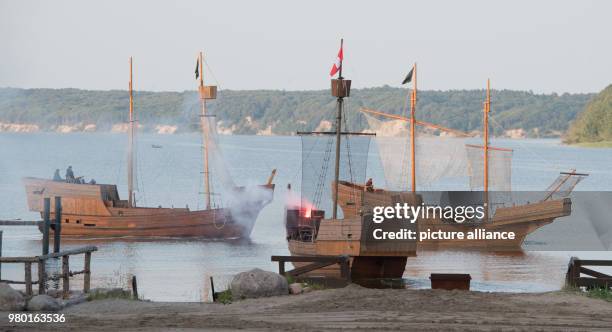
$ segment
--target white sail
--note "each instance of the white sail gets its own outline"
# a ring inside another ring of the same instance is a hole
[[[430,184],[447,177],[461,177],[467,175],[467,169],[466,138],[446,136],[438,136],[417,130],[415,134],[415,153],[416,179],[417,187]],[[379,120],[368,114],[364,114],[372,131],[376,133],[376,141],[385,175],[388,190],[396,190],[405,191],[410,189],[411,178],[410,174],[411,170],[410,131],[409,122],[404,120]]]
[[[511,173],[512,150],[489,148],[488,159],[488,191],[494,191],[507,192],[511,191]],[[470,190],[484,190],[484,148],[480,146],[466,145],[468,159],[470,186]]]

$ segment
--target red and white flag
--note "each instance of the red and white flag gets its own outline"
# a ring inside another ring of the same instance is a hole
[[[341,43],[341,46],[337,56],[336,62],[334,63],[330,72],[330,76],[334,76],[341,68],[343,59],[343,47]]]

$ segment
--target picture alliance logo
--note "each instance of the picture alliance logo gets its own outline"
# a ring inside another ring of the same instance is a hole
[[[414,206],[403,203],[397,203],[393,206],[375,206],[372,211],[373,213],[373,222],[379,224],[386,220],[393,219],[405,220],[411,223],[415,223],[418,219],[439,219],[447,221],[451,221],[460,224],[467,222],[481,222],[485,217],[487,204],[477,205],[466,205],[450,206],[428,205],[423,204]]]

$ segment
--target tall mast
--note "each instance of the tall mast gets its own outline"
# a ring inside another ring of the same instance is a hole
[[[489,175],[488,169],[489,163],[488,159],[489,151],[489,128],[488,121],[489,123],[490,101],[490,81],[488,78],[487,81],[486,98],[484,103],[483,136],[484,142],[483,146],[484,154],[484,177],[483,182],[485,213],[484,219],[486,223],[489,219],[489,200],[488,191],[489,183],[488,185]]]
[[[342,116],[343,98],[345,94],[338,91],[337,96],[337,106],[336,129],[336,140],[335,163],[335,175],[334,179],[335,187],[335,192],[333,206],[332,218],[337,219],[338,191],[339,182],[340,160],[341,136],[341,124]],[[340,63],[339,74],[337,81],[338,86],[338,90],[342,89],[344,86],[344,80],[342,74],[342,59],[340,59]],[[341,49],[343,49],[343,39],[341,39]],[[333,80],[332,81],[332,91],[333,89]]]
[[[207,97],[205,91],[204,83],[203,78],[203,57],[202,52],[199,53],[200,81],[200,86],[199,88],[201,104],[201,112],[200,117],[201,121],[201,129],[203,133],[203,150],[204,168],[205,186],[204,191],[206,198],[206,209],[211,209],[210,179],[209,164],[209,158],[208,129],[209,123],[207,119],[206,101]]]
[[[412,192],[416,192],[416,167],[415,163],[416,159],[415,154],[415,137],[416,121],[415,116],[417,97],[417,67],[416,62],[413,67],[414,74],[414,78],[413,89],[411,96],[411,111],[410,124],[411,128],[410,133],[411,160],[411,184]]]
[[[134,140],[134,120],[133,97],[132,67],[132,56],[129,59],[130,74],[129,79],[129,122],[128,145],[128,207],[135,207],[133,186],[134,164],[133,142]]]
[[[487,192],[488,190],[488,179],[489,181],[488,167],[489,135],[489,124],[488,126],[489,118],[488,120],[490,109],[490,81],[488,78],[487,82],[486,97],[484,105],[484,121],[483,128],[484,126],[483,132],[484,131],[483,135],[484,143],[484,181],[483,183],[484,187],[484,191]]]

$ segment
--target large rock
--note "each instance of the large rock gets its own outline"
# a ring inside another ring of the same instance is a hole
[[[19,311],[23,310],[26,304],[24,297],[20,292],[12,288],[6,283],[0,283],[0,311]]]
[[[61,305],[57,301],[56,299],[48,295],[44,294],[43,295],[39,295],[32,297],[29,301],[27,305],[27,311],[57,311],[61,309]]]
[[[232,280],[230,288],[234,300],[249,298],[267,297],[271,296],[284,295],[288,295],[288,284],[286,278],[276,273],[265,271],[257,268],[255,269],[237,274]]]

